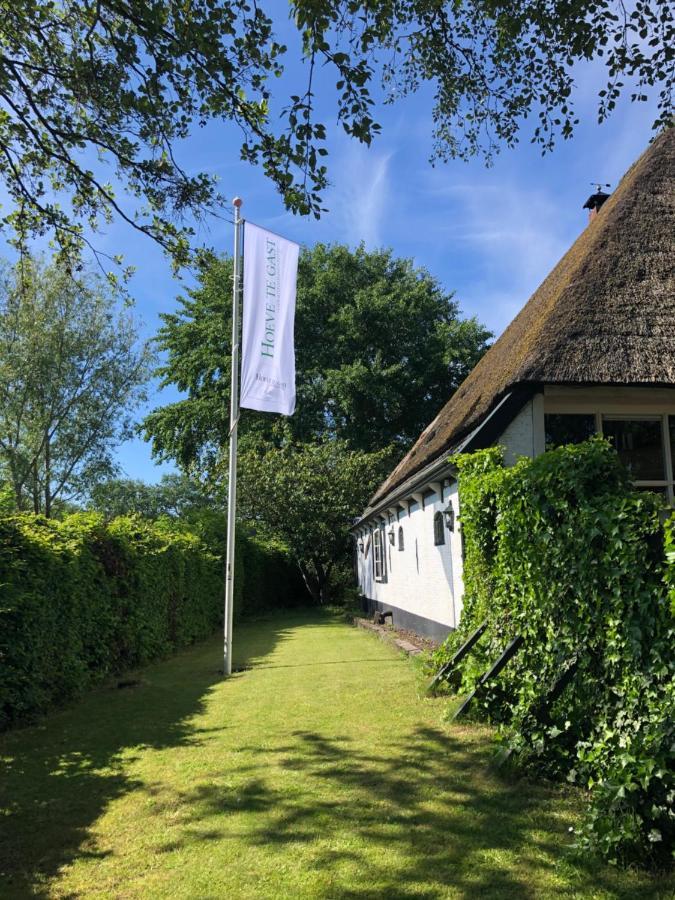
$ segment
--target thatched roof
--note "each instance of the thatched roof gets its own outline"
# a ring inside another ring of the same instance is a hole
[[[513,387],[530,384],[643,385],[675,386],[675,127],[661,134],[625,175],[616,190],[498,340],[493,345],[372,498],[370,508],[384,499],[391,491],[441,455],[453,450]]]

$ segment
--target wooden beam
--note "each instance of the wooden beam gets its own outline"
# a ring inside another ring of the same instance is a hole
[[[532,708],[531,712],[534,717],[545,724],[551,724],[550,707],[560,696],[573,679],[577,672],[579,664],[579,651],[568,659],[562,672],[553,682],[544,696]],[[498,767],[502,766],[511,758],[513,751],[511,747],[500,752],[497,762]]]
[[[441,681],[446,679],[461,660],[468,654],[478,641],[485,631],[487,627],[487,621],[483,621],[474,631],[456,652],[451,659],[442,666],[429,685],[427,690],[430,694],[437,688]]]
[[[467,710],[478,692],[488,683],[493,679],[497,677],[509,661],[518,651],[524,642],[522,636],[518,635],[509,643],[503,652],[495,662],[478,680],[474,689],[463,702],[453,717],[453,720],[464,714]]]

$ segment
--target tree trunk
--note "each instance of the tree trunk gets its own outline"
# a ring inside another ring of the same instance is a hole
[[[315,566],[319,588],[320,604],[325,605],[329,600],[328,573],[329,570],[325,568],[321,562],[316,561]]]
[[[298,561],[298,565],[306,587],[315,604],[320,605],[321,603],[321,588],[318,579],[314,573],[312,573],[304,563]]]
[[[313,560],[309,563],[305,563],[298,561],[299,568],[308,591],[314,602],[318,605],[324,605],[329,602],[330,598],[329,585],[329,578],[333,563],[329,562],[325,567],[320,560]]]
[[[33,479],[32,490],[34,511],[35,515],[39,515],[40,511],[40,499],[38,477],[37,460],[33,464]]]
[[[10,464],[10,475],[13,487],[16,507],[17,511],[22,512],[25,507],[25,499],[23,490],[25,481],[20,478],[13,460]]]
[[[46,434],[45,439],[45,484],[44,488],[45,504],[45,514],[47,518],[51,517],[51,503],[52,499],[51,495],[50,474],[50,443],[48,434]]]

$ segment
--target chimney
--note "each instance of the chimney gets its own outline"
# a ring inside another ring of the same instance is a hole
[[[597,183],[595,192],[588,198],[583,207],[585,209],[589,209],[589,222],[593,220],[597,215],[600,209],[610,195],[602,190],[602,185],[598,184]],[[605,187],[609,187],[610,185],[606,183]]]

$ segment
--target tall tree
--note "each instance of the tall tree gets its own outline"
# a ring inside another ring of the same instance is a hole
[[[242,455],[240,504],[243,518],[282,539],[296,560],[308,590],[315,602],[324,603],[328,600],[331,574],[336,563],[345,557],[348,547],[347,527],[356,510],[361,510],[377,484],[387,452],[369,453],[351,450],[341,441],[332,440],[321,443],[300,445],[287,444],[280,448],[267,448],[264,453],[250,449]]]
[[[494,152],[501,144],[514,145],[526,119],[536,120],[532,138],[549,149],[558,135],[569,137],[578,121],[574,106],[576,65],[599,58],[607,68],[599,83],[598,116],[605,119],[624,91],[638,102],[658,94],[657,124],[671,124],[675,27],[672,0],[639,0],[628,9],[622,0],[524,0],[518,3],[490,0],[292,0],[289,11],[300,35],[305,74],[297,87],[278,80],[288,49],[275,38],[275,21],[288,10],[276,0],[23,0],[3,3],[0,21],[0,173],[14,205],[1,222],[13,228],[20,243],[32,234],[53,233],[66,257],[77,256],[86,240],[84,229],[116,216],[160,243],[180,266],[190,258],[191,221],[220,206],[216,186],[209,174],[190,172],[180,164],[178,144],[196,128],[216,119],[233,123],[241,132],[241,159],[261,165],[293,212],[321,214],[321,192],[327,183],[325,124],[316,118],[317,91],[331,90],[338,121],[357,140],[368,143],[378,134],[377,102],[392,102],[430,84],[437,158]],[[284,85],[275,97],[270,84]]]
[[[114,471],[112,450],[131,433],[133,410],[143,398],[151,358],[147,348],[139,345],[135,323],[128,311],[120,309],[107,283],[86,274],[76,280],[62,269],[23,258],[13,270],[6,269],[0,282],[0,468],[10,480],[18,508],[52,515],[55,500],[67,501],[82,497],[94,482]]]
[[[300,253],[296,322],[298,410],[281,432],[277,419],[245,409],[241,422],[242,442],[256,443],[260,438],[275,444],[341,439],[351,450],[376,451],[391,444],[401,452],[409,446],[463,380],[485,350],[490,333],[473,318],[462,319],[456,302],[427,271],[415,268],[409,259],[396,259],[389,250],[374,251],[319,244]],[[175,385],[186,397],[150,413],[143,426],[157,456],[176,459],[183,467],[212,468],[229,436],[229,363],[230,359],[231,259],[205,259],[197,287],[181,299],[178,312],[164,315],[158,343],[166,358],[160,370],[163,385]]]

